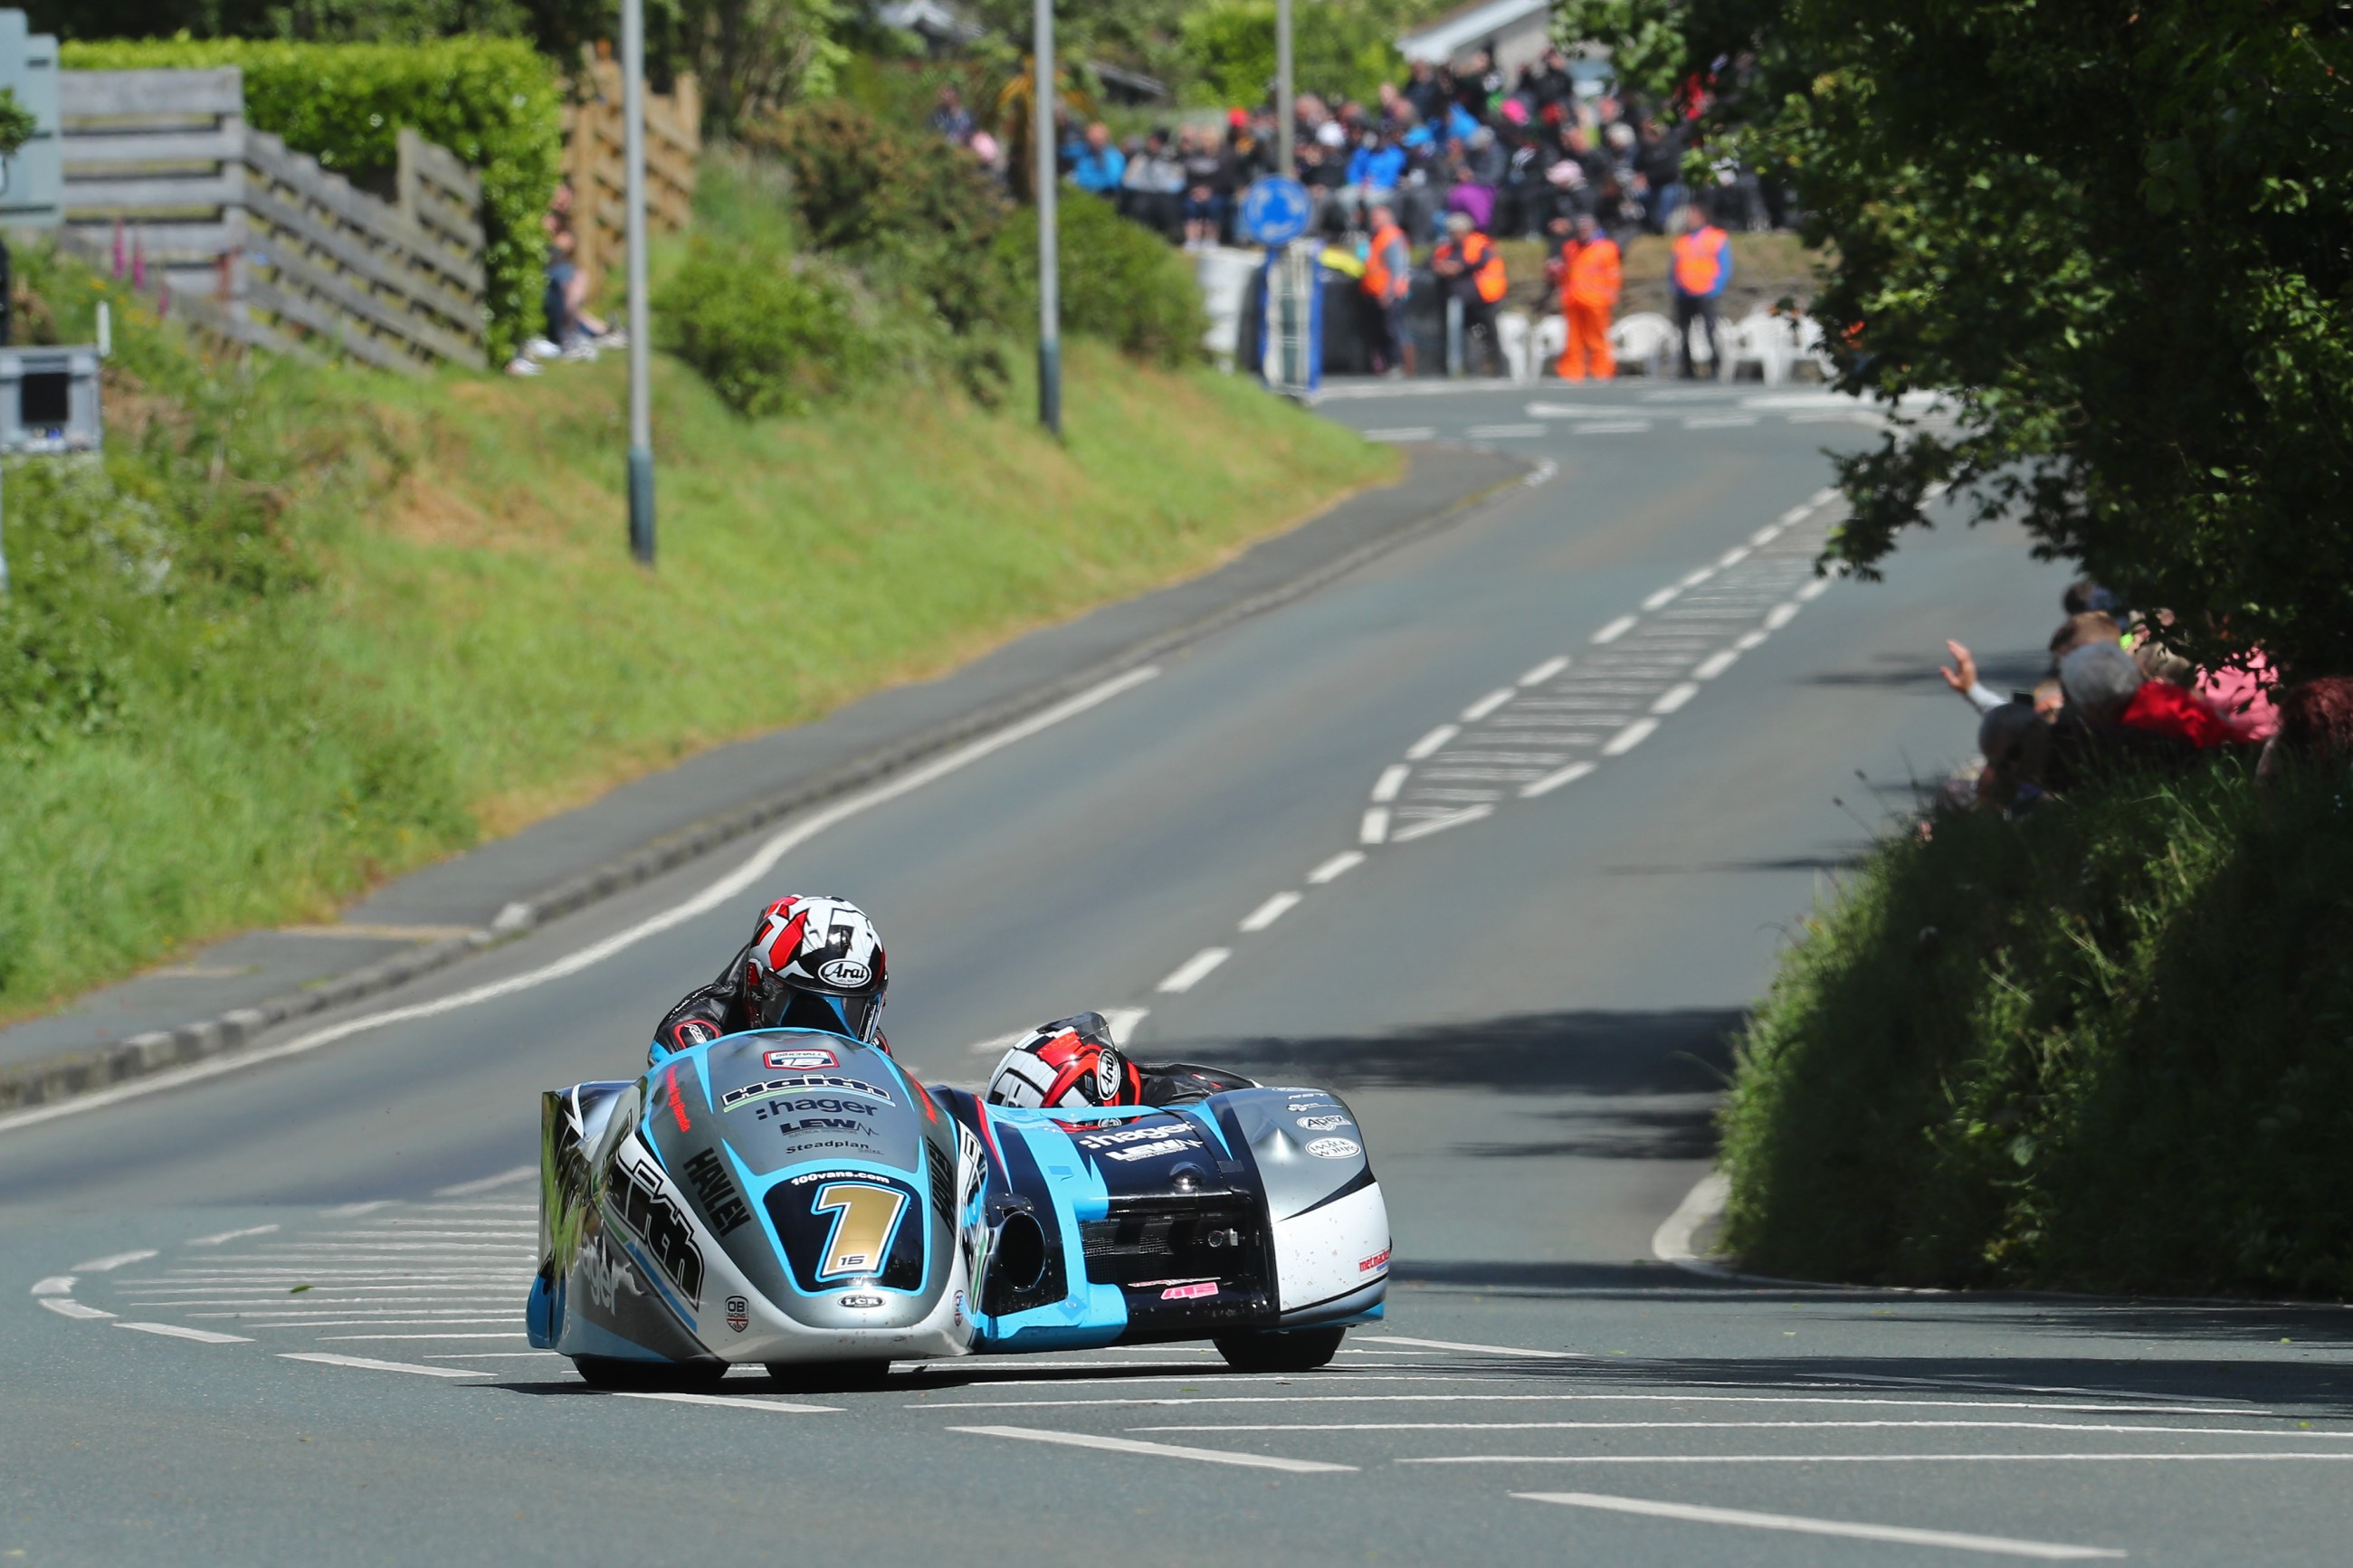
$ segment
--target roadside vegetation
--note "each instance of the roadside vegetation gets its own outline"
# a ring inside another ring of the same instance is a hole
[[[662,552],[656,573],[628,566],[623,539],[624,366],[618,355],[526,380],[452,372],[420,381],[208,350],[112,283],[36,247],[17,247],[22,327],[43,341],[90,341],[96,301],[113,301],[116,356],[107,368],[108,448],[102,462],[10,464],[6,546],[14,580],[0,616],[0,1013],[21,1013],[212,934],[328,911],[374,881],[574,804],[702,747],[818,715],[881,684],[934,675],[1013,635],[1187,574],[1394,470],[1395,457],[1204,367],[1140,361],[1085,334],[1069,342],[1064,444],[1036,430],[1027,359],[1000,342],[987,407],[945,358],[904,349],[955,334],[911,316],[903,296],[839,258],[736,257],[740,287],[805,268],[856,300],[860,330],[900,348],[829,384],[783,353],[789,415],[738,412],[706,375],[668,353],[653,363]],[[763,222],[796,233],[745,171],[711,181],[714,242]],[[693,266],[687,245],[658,257],[656,300]],[[685,309],[658,314],[659,336],[681,332]]]
[[[1846,390],[1885,400],[1936,395],[1945,417],[1895,425],[1880,446],[1836,462],[1851,510],[1823,563],[1866,577],[1947,492],[1976,520],[2015,517],[2044,556],[2077,562],[2136,652],[2179,696],[2242,671],[2318,724],[2271,741],[2280,777],[2259,787],[2243,757],[2074,782],[2021,812],[2005,809],[2026,777],[1995,773],[1984,805],[1893,837],[1802,931],[1742,1044],[1725,1131],[1729,1244],[1751,1267],[1783,1274],[1909,1283],[2313,1294],[2353,1294],[2353,544],[2345,415],[2353,385],[2353,34],[2318,0],[2268,5],[2057,6],[1989,0],[1571,0],[1565,24],[1609,40],[1630,79],[1683,92],[1704,134],[1686,167],[1730,156],[1791,185],[1822,268],[1813,301]],[[2052,728],[2103,741],[2125,719],[2078,705],[2072,688]]]

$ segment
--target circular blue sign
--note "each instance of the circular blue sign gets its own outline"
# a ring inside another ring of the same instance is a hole
[[[1304,235],[1310,225],[1313,209],[1306,188],[1296,179],[1271,176],[1253,183],[1245,194],[1238,225],[1244,236],[1258,243],[1271,246],[1285,244]]]

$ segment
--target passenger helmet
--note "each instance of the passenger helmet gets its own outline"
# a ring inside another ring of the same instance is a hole
[[[866,913],[844,899],[822,896],[787,896],[767,907],[745,954],[744,987],[747,1008],[755,1026],[815,1028],[871,1043],[878,1039],[880,1016],[888,988],[887,963],[879,933]]]
[[[993,1105],[1048,1108],[1141,1104],[1141,1075],[1112,1044],[1108,1024],[1100,1014],[1086,1013],[1040,1026],[1006,1053],[994,1071],[985,1097]]]

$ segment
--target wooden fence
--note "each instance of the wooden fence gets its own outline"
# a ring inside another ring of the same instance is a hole
[[[581,100],[565,110],[565,176],[574,192],[575,260],[595,285],[606,270],[621,267],[626,247],[623,76],[617,61],[594,60],[575,85]],[[696,79],[681,75],[670,95],[645,94],[647,212],[649,231],[656,234],[680,231],[690,222],[699,154],[702,105]]]
[[[419,370],[444,360],[479,365],[485,360],[484,278],[478,179],[456,156],[404,129],[398,133],[397,202],[385,202],[243,121],[241,71],[229,69],[60,73],[67,238],[79,253],[111,263],[123,242],[162,274],[174,306],[227,336],[288,353],[338,351],[384,368]]]

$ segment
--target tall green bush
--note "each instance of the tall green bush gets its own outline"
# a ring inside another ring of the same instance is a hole
[[[1198,356],[1208,326],[1200,291],[1185,257],[1155,233],[1122,216],[1108,202],[1075,190],[1064,190],[1057,206],[1061,321],[1066,331],[1101,336],[1132,356],[1171,368]],[[997,259],[1030,300],[1037,295],[1037,250],[1035,224],[1017,224],[1001,230],[995,244]]]
[[[789,257],[734,241],[695,237],[688,256],[652,300],[666,346],[696,368],[727,405],[745,416],[803,413],[813,399],[846,391],[868,372],[874,348],[857,321],[857,305],[849,290],[816,266],[795,267]]]
[[[237,66],[244,73],[247,120],[345,176],[366,181],[396,167],[397,131],[404,125],[447,148],[479,173],[482,184],[491,360],[501,363],[537,326],[544,284],[545,240],[541,223],[561,165],[560,102],[551,63],[520,39],[461,37],[409,46],[321,44],[189,38],[66,43],[60,52],[67,69],[119,69]]]
[[[1294,19],[1294,78],[1301,90],[1370,101],[1383,81],[1398,79],[1403,61],[1394,44],[1398,7],[1352,0],[1298,6]],[[1275,72],[1275,5],[1272,0],[1208,0],[1185,13],[1181,24],[1183,55],[1197,75],[1187,95],[1200,102],[1252,105],[1263,100]]]
[[[1835,902],[1806,925],[1743,1042],[1724,1132],[1732,1187],[1726,1238],[1750,1266],[1776,1274],[1926,1285],[2036,1285],[2093,1289],[2353,1294],[2353,778],[2297,773],[2257,790],[2234,761],[2172,780],[2129,779],[2078,792],[2018,823],[1971,814],[1885,843]]]

